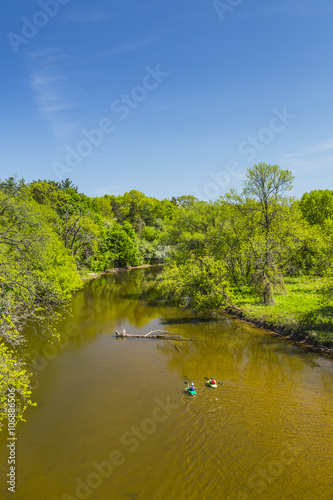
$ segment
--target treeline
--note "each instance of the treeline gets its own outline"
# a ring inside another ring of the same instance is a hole
[[[250,296],[267,306],[273,305],[277,296],[286,293],[286,280],[291,277],[305,277],[309,280],[321,277],[324,283],[317,292],[318,300],[327,305],[332,300],[333,216],[333,190],[322,190],[305,193],[299,201],[287,195],[292,187],[293,175],[287,170],[262,163],[247,170],[242,193],[231,191],[214,202],[202,202],[191,196],[160,200],[134,190],[119,196],[87,197],[68,179],[61,182],[38,180],[29,183],[12,177],[0,183],[0,355],[1,369],[0,392],[0,420],[6,416],[6,395],[9,388],[16,388],[19,420],[30,401],[29,375],[24,366],[27,335],[49,339],[57,335],[56,326],[74,291],[82,286],[82,276],[92,272],[100,272],[107,269],[144,264],[165,263],[160,290],[183,307],[206,311],[230,306],[239,309],[240,297]]]
[[[331,281],[333,250],[333,190],[319,190],[304,194],[299,201],[287,195],[292,188],[293,177],[291,172],[278,167],[261,163],[247,170],[241,194],[233,190],[214,202],[208,203],[194,200],[189,206],[180,208],[173,219],[168,232],[168,242],[170,246],[170,255],[164,271],[162,290],[185,307],[202,310],[228,306],[237,309],[237,299],[245,294],[250,294],[267,306],[274,305],[276,294],[286,293],[285,280],[289,277],[323,277],[327,283],[318,292],[322,303],[329,303],[332,295]]]
[[[138,191],[131,191],[121,196],[108,195],[92,198],[80,193],[68,178],[61,182],[38,180],[29,183],[12,177],[0,183],[0,353],[1,369],[0,404],[1,418],[6,415],[6,394],[9,387],[15,387],[17,395],[19,419],[30,402],[29,376],[24,367],[24,347],[27,341],[27,335],[51,340],[57,333],[55,327],[74,291],[82,286],[81,276],[91,272],[98,272],[113,268],[163,262],[167,254],[166,230],[180,206],[187,203],[188,197],[159,200],[149,197]]]
[[[73,257],[78,270],[102,271],[108,268],[123,267],[129,265],[133,266],[146,263],[158,263],[164,260],[166,253],[165,245],[162,241],[165,231],[166,223],[172,219],[177,206],[177,200],[159,200],[149,197],[138,191],[133,190],[121,196],[108,195],[92,198],[78,192],[77,188],[67,179],[61,183],[40,180],[32,182],[29,186],[29,194],[32,200],[43,206],[51,208],[54,218],[54,228],[62,240],[65,247]]]

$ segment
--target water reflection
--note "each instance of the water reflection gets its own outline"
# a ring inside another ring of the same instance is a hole
[[[88,497],[97,500],[136,498],[144,500],[187,499],[199,500],[284,499],[306,500],[331,498],[333,494],[330,463],[333,457],[332,361],[294,346],[252,326],[227,317],[212,321],[178,309],[160,298],[155,284],[160,268],[121,272],[88,282],[73,300],[73,313],[58,326],[63,338],[70,330],[75,333],[39,375],[39,385],[34,394],[39,406],[28,411],[26,424],[18,426],[18,500],[62,499],[65,492],[71,498],[78,498],[75,492],[77,478],[84,480],[92,472],[92,463],[105,461],[112,449],[119,449],[126,460]],[[152,329],[164,329],[194,341],[171,341],[140,339],[115,339],[114,332],[123,328],[132,333],[145,333]],[[172,403],[175,407],[166,420],[149,428],[157,400]],[[133,453],[122,443],[121,436],[143,426],[148,430]],[[198,389],[196,399],[184,393],[185,381],[194,382]],[[213,376],[224,384],[213,390],[205,386],[205,377]],[[6,452],[1,452],[1,471],[6,472]],[[288,450],[289,466],[280,461]],[[6,499],[6,490],[2,486],[1,495]]]

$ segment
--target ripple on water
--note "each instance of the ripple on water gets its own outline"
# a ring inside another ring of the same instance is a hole
[[[333,362],[303,352],[250,326],[230,319],[214,322],[192,321],[191,313],[177,310],[167,305],[146,302],[147,291],[155,289],[154,273],[139,270],[107,277],[89,283],[75,298],[74,319],[80,327],[80,333],[47,367],[40,375],[40,382],[35,394],[38,403],[45,403],[29,412],[28,423],[21,426],[18,445],[20,492],[15,496],[18,500],[59,499],[65,491],[74,497],[76,477],[84,478],[93,471],[92,463],[106,460],[111,450],[120,448],[125,460],[89,497],[98,500],[134,498],[148,500],[236,500],[238,496],[252,500],[327,500],[333,497],[331,464],[333,460]],[[145,438],[134,452],[121,443],[120,435],[151,420],[157,399],[162,398],[167,394],[178,407]],[[109,333],[125,327],[129,331],[144,333],[152,329],[162,328],[198,341],[181,345],[180,353],[169,341],[116,341]],[[184,394],[184,373],[191,376],[198,389],[196,399]],[[204,377],[213,374],[225,383],[214,390],[204,386]],[[285,450],[293,450],[291,465],[283,465],[281,461]],[[126,374],[126,381],[135,385],[133,392],[125,391],[122,377]],[[258,474],[263,484],[260,493],[252,480]],[[93,321],[87,322],[85,312],[92,309],[96,312]],[[272,472],[281,463],[278,476]]]

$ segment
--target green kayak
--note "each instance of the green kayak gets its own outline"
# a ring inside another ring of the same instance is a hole
[[[214,388],[218,387],[217,386],[217,384],[212,384],[209,380],[208,382],[208,386]]]
[[[184,390],[191,396],[196,396],[196,391],[194,388],[194,390],[189,387],[188,387]]]

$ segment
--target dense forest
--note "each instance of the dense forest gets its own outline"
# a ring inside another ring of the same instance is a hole
[[[0,409],[2,418],[6,413],[6,395],[9,387],[15,387],[19,401],[17,419],[22,419],[25,408],[31,403],[30,375],[25,363],[25,346],[30,336],[52,340],[57,334],[56,325],[67,308],[73,293],[83,285],[82,277],[110,269],[147,264],[165,264],[159,289],[167,297],[201,314],[215,314],[220,309],[228,309],[252,319],[265,320],[311,340],[317,346],[332,347],[332,319],[333,191],[318,190],[305,193],[299,201],[287,195],[292,188],[293,177],[290,171],[261,163],[248,169],[241,194],[233,190],[213,202],[203,202],[190,195],[159,200],[133,190],[121,196],[106,195],[93,198],[79,192],[69,179],[59,182],[38,179],[29,183],[13,177],[0,182],[0,281],[1,289],[0,348],[1,368]]]

